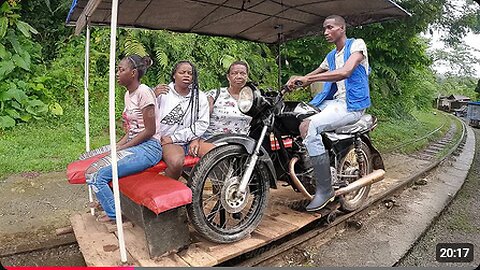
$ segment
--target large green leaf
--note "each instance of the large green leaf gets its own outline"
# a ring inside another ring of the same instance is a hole
[[[10,116],[16,119],[19,119],[20,117],[19,111],[18,113],[16,110],[9,108],[4,110],[6,111],[5,112]]]
[[[169,62],[168,56],[165,52],[161,51],[157,51],[156,54],[156,58],[160,67],[165,68],[168,66]]]
[[[12,91],[10,90],[12,89],[9,89],[5,91],[1,91],[0,94],[0,101],[6,101],[11,100],[14,96]]]
[[[220,61],[222,66],[224,70],[227,70],[230,65],[235,61],[235,58],[229,55],[225,55],[227,54],[223,55],[223,56]]]
[[[25,23],[21,21],[17,21],[16,24],[18,30],[20,30],[20,31],[25,37],[29,38],[31,37],[30,32],[27,26],[28,24]]]
[[[15,35],[13,31],[9,31],[9,34],[7,36],[8,41],[11,43],[16,53],[19,54],[23,53],[24,50],[18,41],[18,39],[16,35]]]
[[[15,65],[13,61],[9,60],[7,61],[0,61],[0,79],[2,79],[5,77],[15,69]]]
[[[0,59],[4,59],[7,55],[6,49],[5,49],[4,45],[0,44]]]
[[[0,116],[0,129],[3,129],[13,127],[15,126],[15,121],[12,117],[8,116]]]
[[[16,24],[17,27],[22,33],[25,37],[29,38],[31,37],[30,33],[38,34],[38,31],[36,30],[27,23],[22,21],[17,21]]]
[[[55,115],[63,115],[63,109],[59,103],[56,102],[49,105],[49,107],[50,111]]]
[[[8,90],[9,94],[10,95],[17,101],[21,104],[25,104],[28,99],[28,97],[25,93],[25,92],[19,89],[15,88],[12,88]]]
[[[12,60],[14,61],[15,65],[27,71],[30,71],[30,61],[29,57],[24,59],[20,55],[16,54],[12,56]]]
[[[39,100],[30,100],[26,109],[27,112],[35,116],[45,113],[48,111],[48,108],[46,104]]]
[[[27,122],[31,120],[32,118],[33,117],[29,114],[24,113],[24,114],[21,115],[20,119],[25,122]]]
[[[0,39],[4,37],[5,36],[8,25],[8,18],[4,17],[0,17]]]

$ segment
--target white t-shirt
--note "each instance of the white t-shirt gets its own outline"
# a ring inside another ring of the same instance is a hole
[[[125,107],[122,115],[125,132],[128,132],[128,139],[129,141],[145,129],[145,128],[142,110],[146,107],[150,105],[154,105],[155,111],[157,102],[153,90],[144,84],[142,84],[132,93],[126,91],[124,98]],[[156,124],[156,132],[152,137],[160,141],[160,129],[158,124]],[[158,115],[156,111],[156,120],[158,120]]]
[[[199,93],[198,120],[194,123],[192,115],[192,107],[195,108],[194,103],[195,101],[190,99],[192,93],[191,92],[186,96],[182,96],[175,91],[174,84],[170,82],[169,86],[170,90],[167,94],[158,96],[157,99],[158,103],[159,119],[158,123],[160,127],[161,136],[170,136],[175,144],[186,144],[193,140],[202,136],[209,125],[209,104],[206,95],[201,90]]]
[[[218,134],[227,134],[231,133],[242,134],[247,134],[249,130],[249,125],[252,118],[239,111],[237,104],[237,100],[232,97],[226,88],[221,88],[218,96],[213,106],[213,110],[210,116],[210,124],[207,129],[202,138],[207,139]],[[215,99],[217,93],[216,89],[207,92],[207,96]]]
[[[368,75],[369,69],[369,64],[368,59],[367,48],[365,43],[363,39],[355,39],[352,44],[350,50],[352,55],[355,52],[360,52],[364,55],[364,59],[360,63],[366,70]],[[341,99],[346,100],[346,92],[345,81],[341,80],[336,82],[337,86],[337,91],[334,97],[337,99]],[[345,45],[341,51],[335,54],[335,62],[336,70],[344,66],[344,53]],[[328,59],[325,57],[324,61],[321,63],[320,67],[325,70],[329,70]]]

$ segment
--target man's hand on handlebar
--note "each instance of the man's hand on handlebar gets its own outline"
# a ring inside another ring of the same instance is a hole
[[[297,88],[306,86],[309,84],[306,76],[293,76],[288,80],[287,84],[286,84],[291,91]]]

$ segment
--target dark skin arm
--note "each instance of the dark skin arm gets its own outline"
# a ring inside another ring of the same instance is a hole
[[[347,78],[351,75],[353,71],[361,62],[365,58],[361,52],[353,52],[350,56],[343,67],[332,71],[326,71],[320,68],[320,67],[315,70],[304,76],[294,76],[289,80],[287,84],[291,90],[292,89],[295,88],[294,81],[301,81],[303,85],[308,85],[314,82],[319,81],[339,81],[343,80]]]
[[[126,143],[128,139],[128,134],[125,134],[117,143],[117,148]]]
[[[137,145],[149,139],[154,135],[156,131],[155,114],[154,110],[154,106],[153,104],[145,107],[142,111],[145,128],[145,129],[138,134],[131,140],[122,144],[117,144],[117,150],[120,150]],[[119,143],[126,137],[126,136],[119,141]]]
[[[207,99],[208,99],[209,107],[209,113],[212,114],[214,105],[214,98],[210,96],[208,96]]]

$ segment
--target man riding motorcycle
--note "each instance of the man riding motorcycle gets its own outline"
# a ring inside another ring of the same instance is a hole
[[[323,90],[314,97],[310,104],[319,108],[320,112],[304,120],[299,128],[308,152],[316,181],[316,190],[314,198],[306,208],[307,211],[318,211],[335,198],[335,194],[331,184],[330,160],[329,155],[325,148],[320,134],[325,131],[330,131],[343,126],[357,122],[362,116],[367,108],[371,105],[368,82],[369,68],[367,50],[365,43],[362,39],[347,39],[346,34],[346,24],[343,17],[336,15],[331,15],[325,19],[323,25],[325,37],[327,41],[335,44],[336,48],[329,53],[318,68],[304,76],[292,76],[287,83],[289,88],[293,89],[298,85],[306,86],[317,81],[325,81]]]

